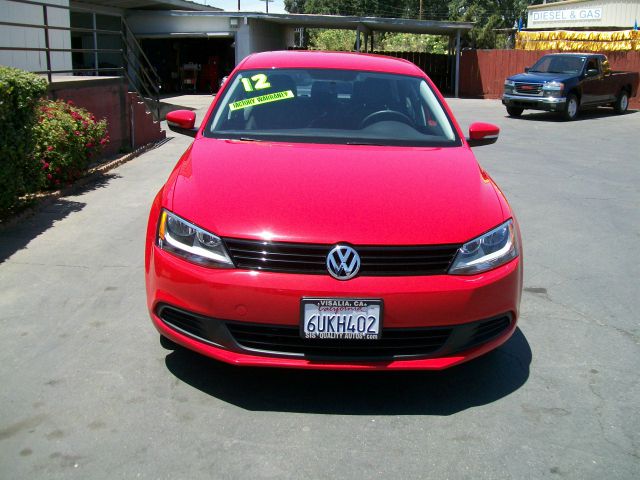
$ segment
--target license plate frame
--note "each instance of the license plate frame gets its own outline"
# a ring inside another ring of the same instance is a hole
[[[300,304],[300,337],[309,340],[343,340],[356,341],[379,340],[382,334],[383,318],[383,299],[371,298],[344,298],[322,297],[302,297]],[[317,317],[313,328],[309,332],[309,325],[313,323],[312,316],[324,315],[324,319]],[[339,320],[341,315],[345,317],[343,323]],[[362,316],[364,316],[364,330],[363,323]],[[352,316],[349,320],[348,315]]]

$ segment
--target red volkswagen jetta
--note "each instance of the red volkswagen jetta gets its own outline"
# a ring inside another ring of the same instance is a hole
[[[522,253],[518,225],[503,194],[476,161],[469,146],[495,142],[499,129],[491,124],[472,123],[466,140],[439,91],[418,67],[407,61],[372,55],[318,52],[271,52],[252,55],[240,64],[226,82],[197,129],[193,112],[175,111],[166,116],[171,129],[196,137],[152,203],[147,233],[145,266],[149,312],[162,337],[212,358],[238,365],[332,369],[441,369],[467,361],[499,346],[515,331],[522,286]]]

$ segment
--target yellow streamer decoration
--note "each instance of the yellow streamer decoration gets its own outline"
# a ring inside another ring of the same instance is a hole
[[[555,31],[518,32],[516,36],[516,49],[527,50],[589,51],[629,51],[633,50],[640,51],[640,31],[632,30],[602,32],[598,31],[574,31],[559,30]]]

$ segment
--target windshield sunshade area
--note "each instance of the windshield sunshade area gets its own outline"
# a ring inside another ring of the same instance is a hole
[[[417,146],[457,146],[461,143],[444,109],[433,91],[424,79],[412,76],[330,69],[271,69],[242,71],[234,76],[210,118],[204,132],[207,137],[252,140],[349,144]]]
[[[568,74],[575,73],[579,73],[582,69],[585,61],[585,57],[570,55],[549,55],[543,57],[534,64],[528,72],[551,73],[564,73]]]

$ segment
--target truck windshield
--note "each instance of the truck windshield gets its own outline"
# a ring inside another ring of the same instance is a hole
[[[434,92],[423,78],[401,75],[335,69],[270,69],[262,70],[240,71],[232,78],[209,118],[204,133],[206,137],[274,141],[374,145],[423,146],[454,146],[462,144],[449,118]]]
[[[573,55],[547,55],[538,60],[529,70],[529,72],[550,73],[564,73],[568,74],[573,73],[577,74],[582,71],[586,59],[587,58]]]

